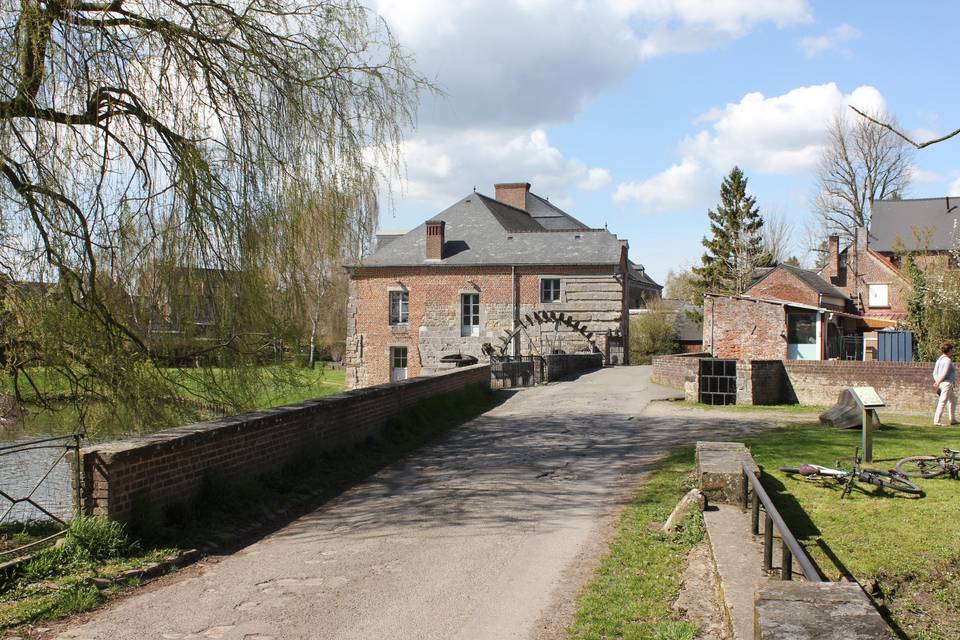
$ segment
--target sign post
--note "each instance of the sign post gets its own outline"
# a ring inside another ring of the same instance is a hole
[[[876,417],[876,408],[885,406],[884,402],[879,396],[873,387],[852,387],[850,391],[862,409],[862,442],[861,446],[863,453],[863,458],[864,462],[873,462],[873,429]]]

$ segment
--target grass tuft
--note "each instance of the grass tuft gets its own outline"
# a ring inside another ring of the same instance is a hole
[[[697,636],[698,624],[680,618],[670,609],[679,592],[686,553],[702,539],[704,530],[702,515],[694,510],[681,531],[671,536],[658,531],[656,525],[665,521],[681,497],[695,484],[692,471],[694,449],[688,446],[671,452],[644,481],[632,503],[627,507],[619,520],[613,542],[591,581],[584,589],[578,599],[576,615],[568,633],[572,640],[602,640],[613,638],[644,640],[691,640]]]

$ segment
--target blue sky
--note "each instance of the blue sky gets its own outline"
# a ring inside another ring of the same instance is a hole
[[[416,60],[418,69],[443,87],[445,96],[424,100],[417,129],[410,132],[404,149],[406,172],[393,183],[393,205],[383,207],[381,228],[411,228],[476,188],[492,195],[494,181],[525,181],[590,225],[609,228],[630,242],[631,256],[662,282],[668,270],[697,262],[702,252],[700,241],[707,229],[706,209],[717,202],[721,177],[736,163],[745,170],[762,211],[789,220],[797,254],[802,254],[810,224],[815,166],[830,118],[849,104],[892,112],[906,129],[922,138],[960,127],[960,85],[953,82],[955,25],[960,19],[960,3],[938,2],[763,0],[519,0],[505,1],[381,0],[375,5]],[[910,197],[960,195],[960,139],[917,151]]]

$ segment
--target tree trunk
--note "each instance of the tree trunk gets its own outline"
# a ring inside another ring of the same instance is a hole
[[[315,317],[312,323],[309,346],[308,368],[313,370],[315,365],[316,338],[318,327],[318,323]]]

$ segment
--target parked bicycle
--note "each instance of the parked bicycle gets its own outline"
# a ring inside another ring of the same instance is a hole
[[[803,464],[798,467],[780,467],[781,471],[791,474],[798,474],[807,479],[817,479],[832,478],[844,484],[841,498],[847,496],[852,490],[858,481],[874,485],[882,490],[887,489],[913,495],[922,495],[923,491],[920,487],[908,480],[906,476],[896,471],[886,471],[861,467],[860,447],[855,450],[853,469],[831,468],[813,464]],[[838,459],[836,466],[840,467],[841,463]]]
[[[925,478],[933,478],[945,474],[956,480],[960,474],[960,464],[957,459],[960,451],[945,447],[941,456],[915,456],[904,458],[897,463],[896,470],[907,477]]]

